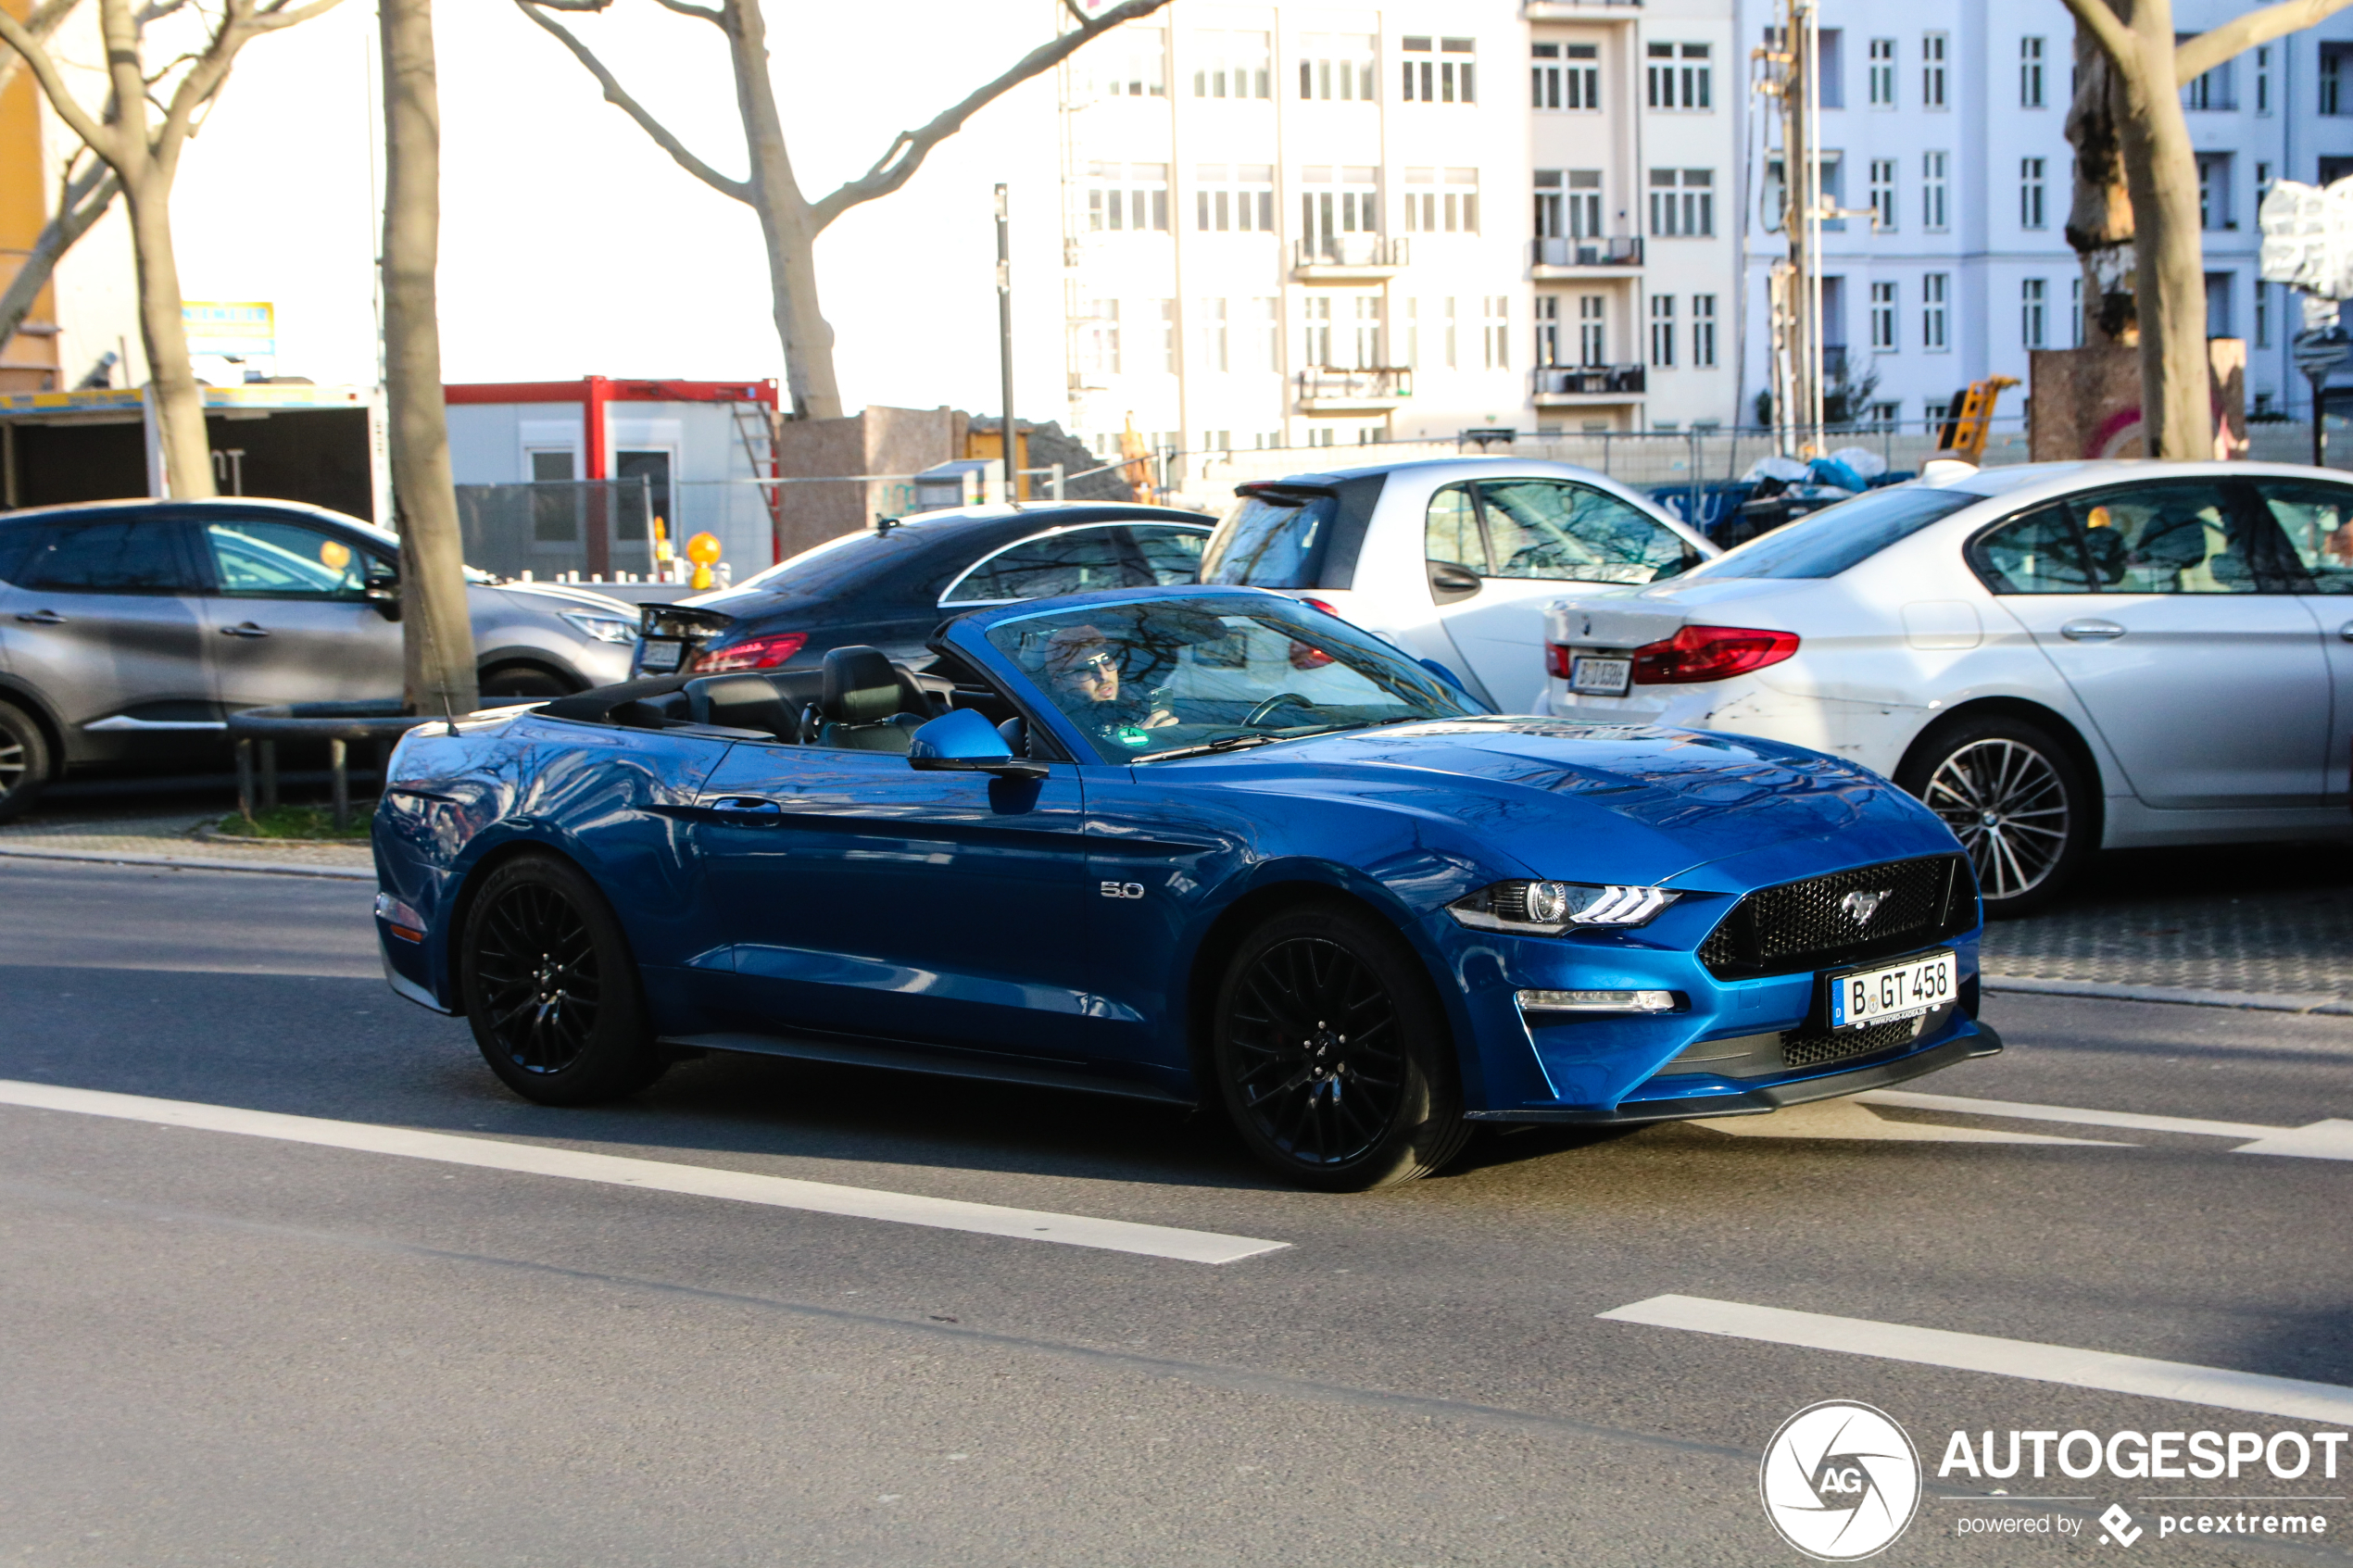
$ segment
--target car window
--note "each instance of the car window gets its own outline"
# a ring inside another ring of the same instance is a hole
[[[28,518],[15,522],[0,518],[0,582],[22,582],[24,565],[43,540],[46,521]]]
[[[1152,575],[1151,585],[1164,586],[1190,583],[1197,581],[1207,533],[1202,530],[1152,526],[1130,526],[1126,532],[1143,557]]]
[[[1340,505],[1339,496],[1327,494],[1266,494],[1245,495],[1219,525],[1204,551],[1199,577],[1203,583],[1279,589],[1319,586],[1322,555]]]
[[[203,530],[220,592],[226,596],[271,596],[317,598],[357,598],[364,596],[369,558],[341,538],[309,525],[272,519],[236,518],[208,522]]]
[[[2005,522],[1979,538],[1970,550],[1971,560],[1989,590],[2000,596],[2095,592],[2077,527],[2064,504],[2053,504]]]
[[[2070,501],[2095,581],[2104,591],[2130,594],[2251,594],[2259,591],[2253,554],[2226,493],[2220,484],[2201,482],[2163,482],[2095,494]]]
[[[1478,524],[1475,503],[1469,485],[1458,483],[1442,487],[1433,495],[1426,516],[1425,537],[1427,560],[1463,566],[1482,576],[1490,575],[1485,546]]]
[[[1144,560],[1123,537],[1125,531],[1112,526],[1076,529],[1021,542],[979,563],[952,589],[944,603],[971,604],[1043,597],[1099,589],[1158,585]]]
[[[1694,576],[1789,580],[1826,579],[1835,576],[1936,521],[1987,498],[1967,491],[1904,484],[1869,493],[1813,513],[1754,539],[1695,569]]]
[[[57,591],[107,593],[166,593],[185,591],[195,586],[179,545],[180,525],[169,519],[132,518],[51,526],[23,569],[23,583],[28,587]]]
[[[1491,564],[1488,575],[1499,578],[1642,583],[1675,575],[1698,563],[1699,556],[1675,533],[1630,504],[1591,486],[1552,480],[1520,479],[1480,482],[1478,487],[1484,515]]]
[[[2298,481],[2257,479],[2255,487],[2271,519],[2277,523],[2311,580],[2313,591],[2324,594],[2353,594],[2353,487]]]

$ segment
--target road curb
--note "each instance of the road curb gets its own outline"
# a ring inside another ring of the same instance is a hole
[[[0,857],[205,871],[213,871],[371,882],[377,878],[373,869],[334,867],[280,861],[250,862],[213,859],[90,850],[28,848],[0,846]]]
[[[2353,1001],[2332,994],[2269,994],[2008,976],[1986,972],[1980,977],[1985,990],[2252,1010],[2340,1015],[2353,1013]]]

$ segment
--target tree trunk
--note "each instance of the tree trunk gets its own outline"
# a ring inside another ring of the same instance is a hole
[[[2145,39],[2140,67],[2123,84],[2124,112],[2119,126],[2134,224],[2135,291],[2143,390],[2143,431],[2147,456],[2178,460],[2209,460],[2213,455],[2214,421],[2210,395],[2196,160],[2180,99],[2173,64],[2170,8],[2155,0],[2143,0],[2141,11],[2157,14],[2135,24]],[[2149,20],[2162,21],[2162,33],[2153,33]]]
[[[761,14],[755,0],[725,0],[725,22],[740,113],[749,152],[749,176],[768,255],[774,320],[785,355],[786,393],[794,419],[838,418],[843,412],[833,360],[834,334],[820,307],[813,260],[814,219],[793,173],[775,102]]]
[[[188,348],[169,211],[169,175],[151,163],[124,193],[132,234],[142,336],[150,373],[150,395],[155,401],[168,495],[174,498],[208,498],[217,495],[201,392],[194,374]]]
[[[381,0],[387,167],[384,254],[384,331],[391,462],[402,549],[404,696],[410,712],[468,713],[479,706],[477,673],[448,447],[437,328],[438,111],[430,0]]]
[[[2064,132],[2076,155],[2066,237],[2076,253],[2082,274],[2086,342],[2124,342],[2135,327],[2125,251],[2134,236],[2133,210],[2128,192],[2118,127],[2123,116],[2120,82],[2097,40],[2079,23],[2074,35],[2073,62],[2077,84]]]

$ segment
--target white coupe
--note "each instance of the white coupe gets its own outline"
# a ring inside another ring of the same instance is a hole
[[[1942,814],[1973,856],[1989,914],[2021,914],[2054,897],[2094,848],[2353,835],[2353,483],[2338,471],[2269,464],[2107,462],[1965,469],[1865,495],[1758,538],[1668,583],[1568,595],[1549,608],[1546,705],[1553,714],[1586,721],[1654,723],[1776,737],[1852,759],[1893,778]]]

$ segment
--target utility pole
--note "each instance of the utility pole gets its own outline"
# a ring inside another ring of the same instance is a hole
[[[997,257],[996,268],[1000,347],[1001,448],[1003,468],[1003,499],[1009,504],[1016,501],[1019,484],[1016,426],[1013,409],[1013,369],[1010,273],[1008,186],[999,182],[994,188]]]

